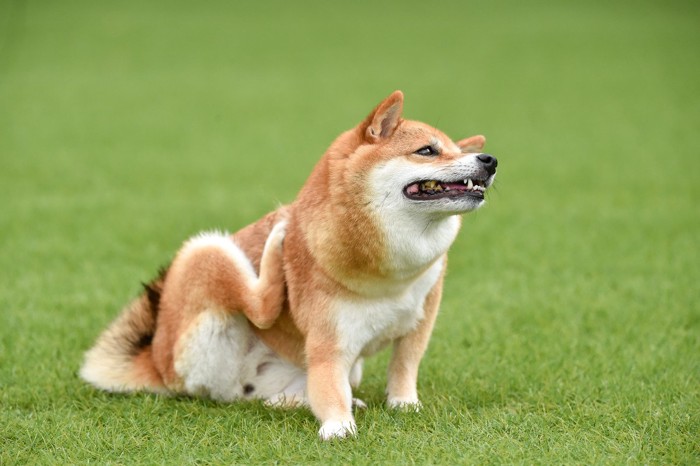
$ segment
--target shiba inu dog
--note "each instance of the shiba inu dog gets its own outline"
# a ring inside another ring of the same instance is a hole
[[[416,388],[419,365],[428,343],[439,307],[448,251],[461,226],[461,214],[480,208],[496,174],[497,159],[483,152],[484,136],[475,136],[456,142],[428,124],[402,119],[403,94],[396,90],[356,127],[339,135],[321,159],[294,201],[232,235],[204,234],[186,241],[167,270],[145,287],[145,292],[127,307],[87,353],[80,376],[97,387],[112,391],[143,390],[206,396],[225,401],[258,397],[276,405],[308,405],[320,422],[321,439],[341,438],[357,432],[353,414],[352,388],[361,382],[363,360],[388,344],[394,345],[388,372],[387,403],[390,407],[416,409],[420,406]]]

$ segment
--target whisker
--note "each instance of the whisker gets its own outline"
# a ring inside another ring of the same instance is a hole
[[[381,209],[385,206],[384,205],[391,193],[390,191],[387,191],[381,203],[379,204],[378,209],[382,210]]]

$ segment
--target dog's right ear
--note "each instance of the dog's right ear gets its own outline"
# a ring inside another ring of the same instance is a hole
[[[390,137],[400,122],[402,113],[404,96],[402,92],[397,90],[380,103],[370,115],[366,118],[361,127],[364,132],[364,138],[371,143],[377,143],[382,139]]]

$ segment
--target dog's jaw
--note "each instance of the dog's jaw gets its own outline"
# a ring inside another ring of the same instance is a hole
[[[405,187],[403,191],[405,196],[411,200],[421,202],[442,199],[458,199],[464,196],[467,196],[483,200],[486,189],[486,179],[472,178],[466,178],[462,180],[447,181],[437,179],[429,180],[425,180],[414,182]]]
[[[366,180],[370,187],[367,191],[365,206],[371,212],[371,216],[380,228],[386,252],[384,266],[388,276],[401,279],[410,277],[425,270],[448,250],[455,239],[461,224],[460,215],[477,209],[485,203],[483,195],[492,184],[496,174],[490,176],[478,162],[475,154],[465,154],[447,164],[416,163],[405,157],[395,157],[373,168]],[[421,180],[436,180],[442,184],[443,193],[439,192],[437,185]],[[423,188],[433,188],[433,193],[420,193]],[[452,184],[462,183],[460,187]],[[478,183],[479,188],[473,187]]]
[[[466,154],[451,163],[444,165],[437,165],[412,162],[404,157],[397,157],[376,168],[369,178],[373,188],[371,195],[378,198],[380,202],[371,202],[380,210],[384,210],[383,206],[390,202],[392,209],[424,215],[432,221],[445,216],[467,213],[480,207],[484,202],[484,195],[495,179],[495,174],[490,174],[478,163],[476,157],[480,154]]]

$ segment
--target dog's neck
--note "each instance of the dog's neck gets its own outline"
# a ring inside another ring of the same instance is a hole
[[[364,159],[342,155],[355,150],[342,147],[357,144],[357,133],[349,130],[336,140],[316,166],[293,205],[294,217],[304,239],[309,253],[326,274],[342,285],[354,291],[371,289],[375,283],[382,283],[380,287],[399,288],[420,276],[443,257],[455,239],[461,224],[461,216],[438,214],[408,209],[401,201],[400,186],[385,186],[370,167],[348,167]]]
[[[346,208],[330,196],[301,196],[295,204],[294,210],[298,225],[303,234],[308,252],[325,273],[347,289],[359,294],[375,294],[373,290],[401,293],[404,288],[423,274],[444,256],[455,239],[461,224],[461,216],[456,215],[437,217],[410,215],[390,210],[378,211],[369,207],[365,209]]]
[[[461,217],[456,215],[438,218],[403,217],[397,215],[384,217],[383,227],[388,253],[386,266],[392,275],[398,278],[411,278],[421,273],[428,268],[438,259],[445,254],[454,241],[459,231],[461,223]]]

